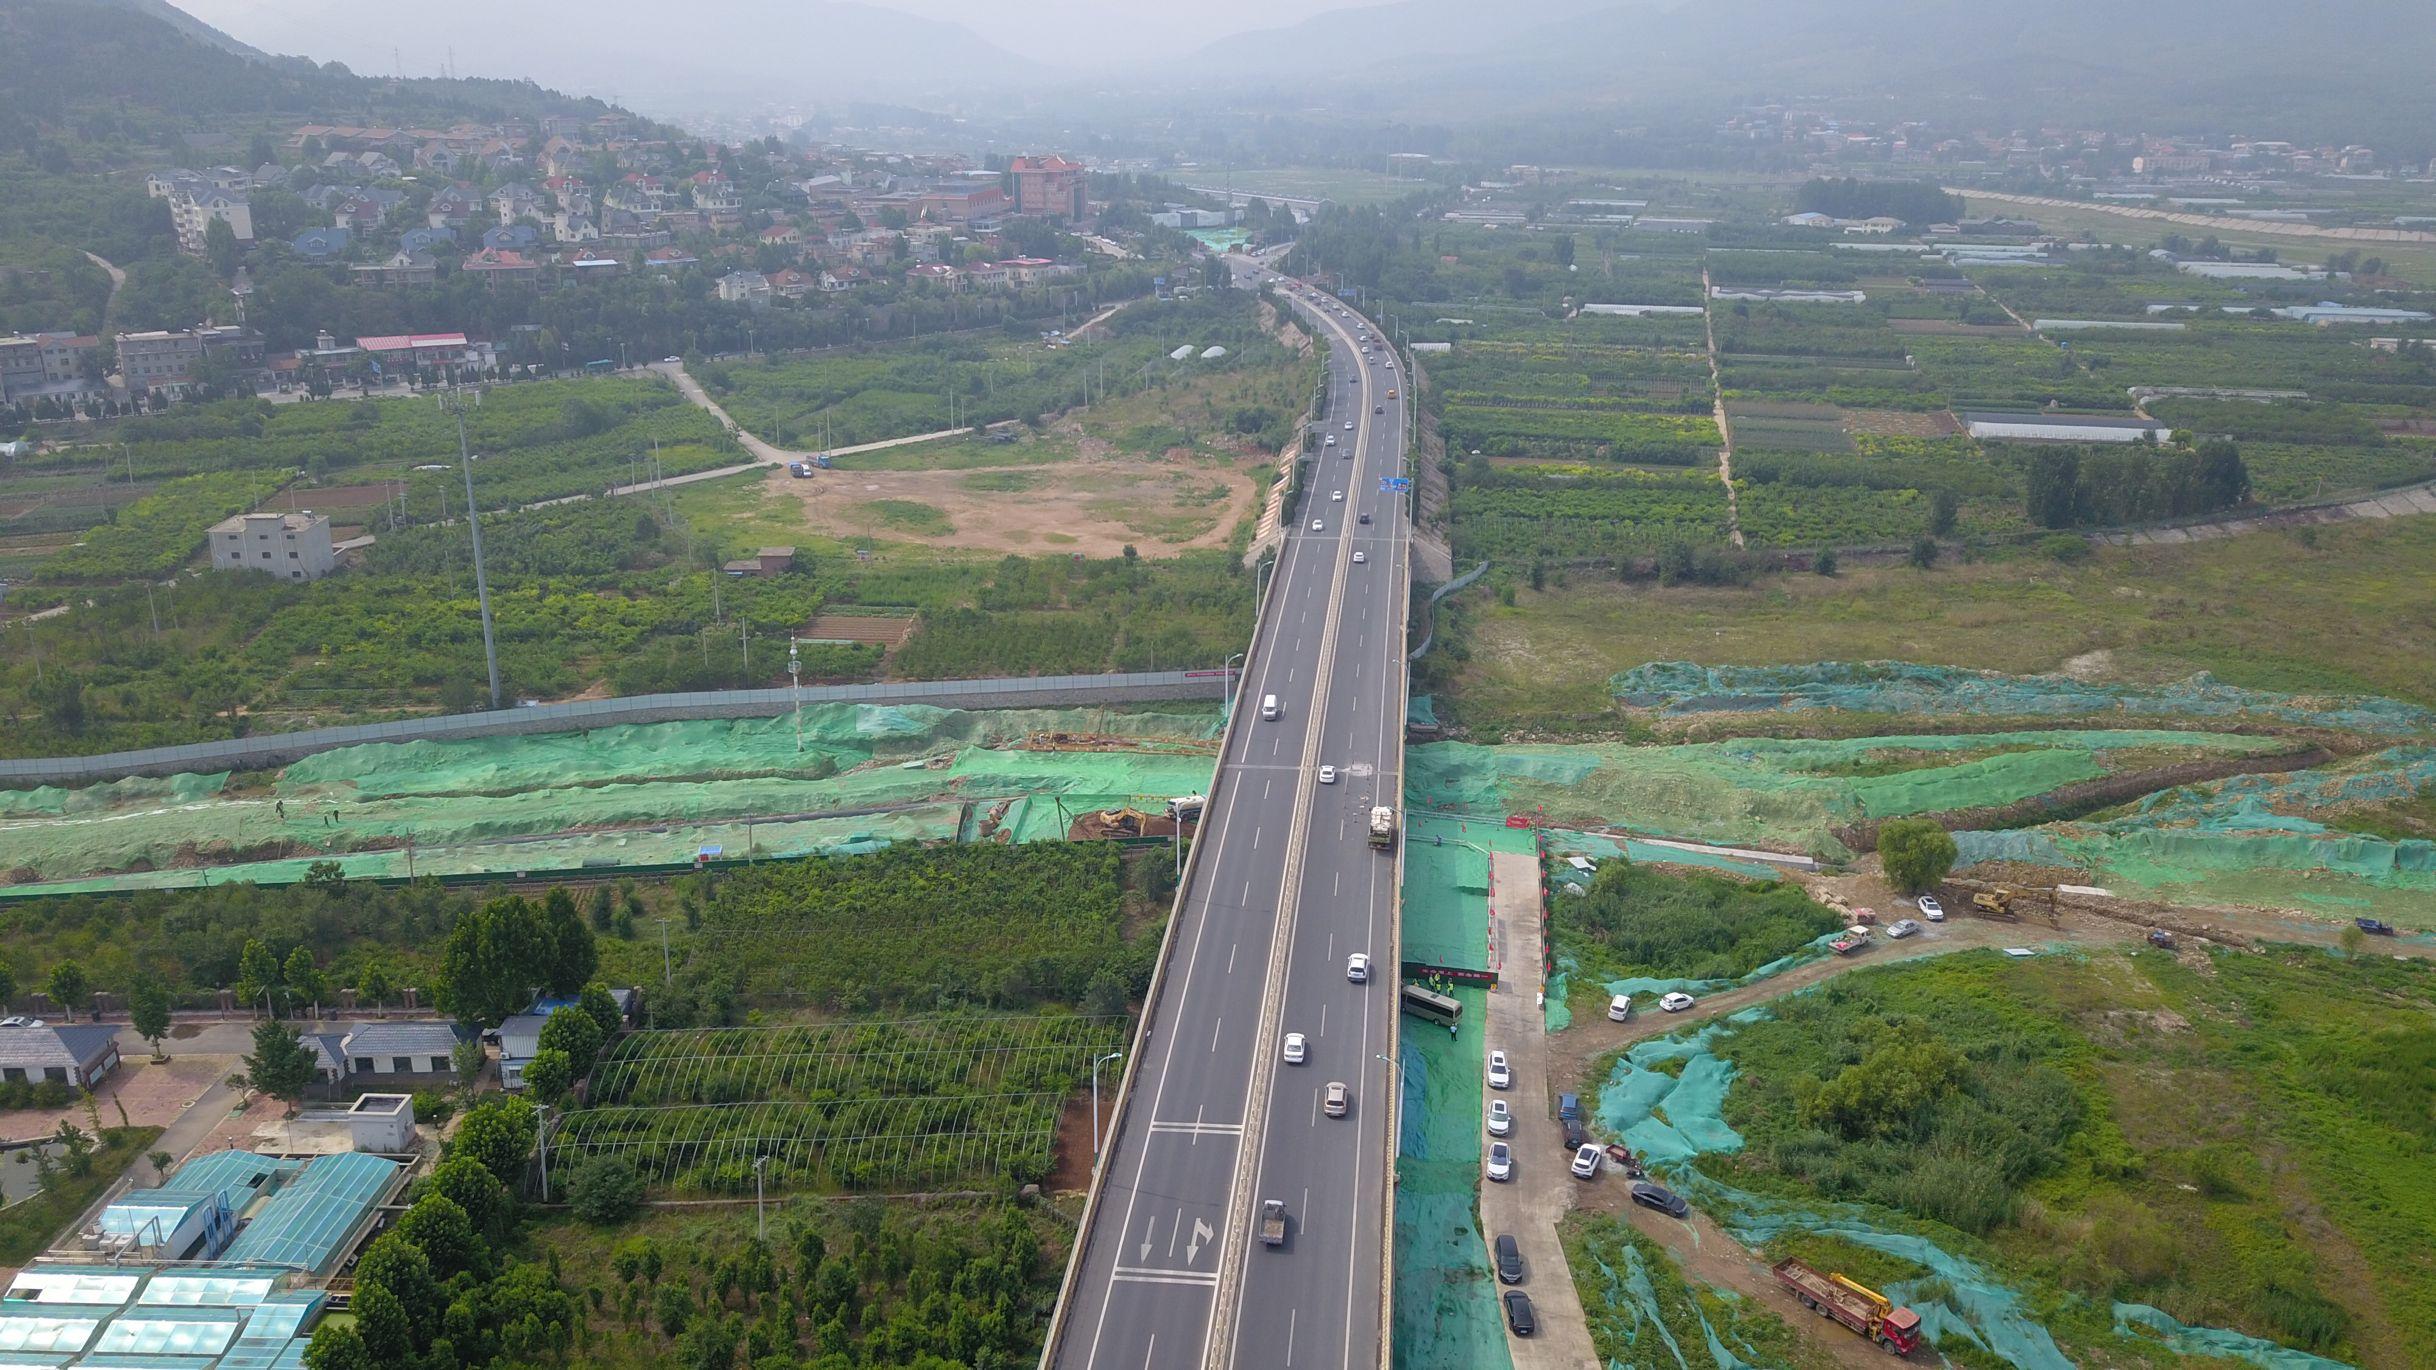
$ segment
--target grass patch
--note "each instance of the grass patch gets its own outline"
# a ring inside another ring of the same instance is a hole
[[[2236,686],[2303,693],[2365,693],[2436,705],[2436,684],[2418,664],[2436,657],[2436,618],[2424,593],[2425,567],[2436,563],[2436,519],[2409,518],[2254,534],[2174,548],[2107,550],[2073,567],[2026,557],[1922,571],[1901,567],[1850,570],[1836,577],[1784,574],[1741,589],[1627,587],[1579,573],[1544,592],[1518,591],[1511,606],[1475,594],[1455,600],[1456,651],[1434,666],[1441,713],[1472,729],[1612,730],[1617,726],[1606,688],[1609,675],[1649,661],[1690,660],[1717,666],[1887,659],[2025,673],[2053,672],[2081,654],[2106,651],[2116,679],[2158,683],[2205,670]]]
[[[1042,477],[1034,472],[1019,470],[984,470],[965,475],[958,483],[965,489],[984,492],[1018,492],[1034,489],[1042,484]]]
[[[1634,977],[1705,980],[1739,978],[1842,925],[1836,913],[1809,899],[1799,886],[1777,881],[1754,884],[1711,875],[1677,876],[1618,859],[1604,861],[1585,894],[1556,901],[1553,925],[1559,950],[1576,956],[1587,978],[1601,980]]]
[[[2382,838],[2392,841],[2436,839],[2436,789],[2428,789],[2408,798],[2366,808],[2330,813],[2323,818],[2329,827]]]
[[[0,1211],[0,1265],[22,1266],[47,1249],[58,1234],[90,1205],[130,1166],[142,1158],[163,1132],[159,1127],[104,1128],[89,1173],[78,1178],[63,1171],[49,1189]]]
[[[954,526],[941,509],[923,502],[900,499],[881,499],[865,502],[856,506],[867,518],[887,528],[920,536],[947,536],[954,532]]]

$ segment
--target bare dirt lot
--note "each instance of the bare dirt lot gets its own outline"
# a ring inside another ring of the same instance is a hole
[[[876,644],[891,650],[901,645],[912,633],[916,620],[910,617],[859,615],[816,615],[805,624],[801,636],[813,639]]]
[[[1226,546],[1237,524],[1256,512],[1258,461],[1166,457],[1118,457],[1087,454],[1056,464],[974,469],[830,471],[809,480],[793,479],[777,468],[764,481],[770,498],[799,504],[806,532],[842,539],[896,540],[909,536],[982,554],[1068,552],[1093,557],[1117,556],[1130,544],[1144,557]],[[908,512],[911,505],[935,511],[936,519]]]

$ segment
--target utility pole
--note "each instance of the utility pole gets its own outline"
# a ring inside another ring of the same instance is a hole
[[[799,755],[802,751],[800,684],[800,662],[797,639],[790,637],[787,669],[791,683],[791,702],[794,721],[795,749]]]
[[[443,396],[441,406],[454,414],[460,441],[461,468],[463,475],[488,676],[490,707],[494,710],[501,708],[502,696],[491,606],[488,598],[485,565],[471,472],[472,462],[464,409],[453,397]],[[480,391],[475,391],[475,402],[479,403]]]
[[[1098,1075],[1100,1066],[1121,1057],[1122,1051],[1113,1051],[1093,1061],[1091,1070],[1093,1107],[1093,1167],[1096,1175],[1100,1159],[1102,1136],[1101,1132]]]

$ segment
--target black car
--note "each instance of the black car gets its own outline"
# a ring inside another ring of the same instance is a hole
[[[2396,930],[2390,923],[2374,918],[2357,918],[2354,923],[2365,933],[2383,936],[2396,936]]]
[[[1636,1181],[1630,1185],[1631,1198],[1635,1202],[1677,1218],[1686,1218],[1689,1212],[1689,1205],[1683,1198],[1661,1185],[1644,1181]]]
[[[1576,1151],[1589,1140],[1583,1128],[1578,1122],[1567,1120],[1560,1125],[1565,1151],[1570,1154]]]
[[[1514,1285],[1522,1283],[1524,1277],[1522,1263],[1516,1238],[1509,1234],[1497,1236],[1494,1243],[1495,1262],[1498,1278],[1503,1284]]]
[[[1516,1337],[1531,1337],[1536,1331],[1535,1311],[1528,1295],[1518,1290],[1510,1290],[1503,1297],[1508,1325]]]

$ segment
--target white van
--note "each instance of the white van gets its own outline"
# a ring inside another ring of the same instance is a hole
[[[1274,721],[1278,719],[1280,714],[1279,702],[1275,694],[1264,695],[1261,705],[1261,716],[1264,721]]]
[[[1618,994],[1612,997],[1607,1013],[1609,1020],[1616,1022],[1625,1022],[1630,1018],[1633,1004],[1629,995]]]

